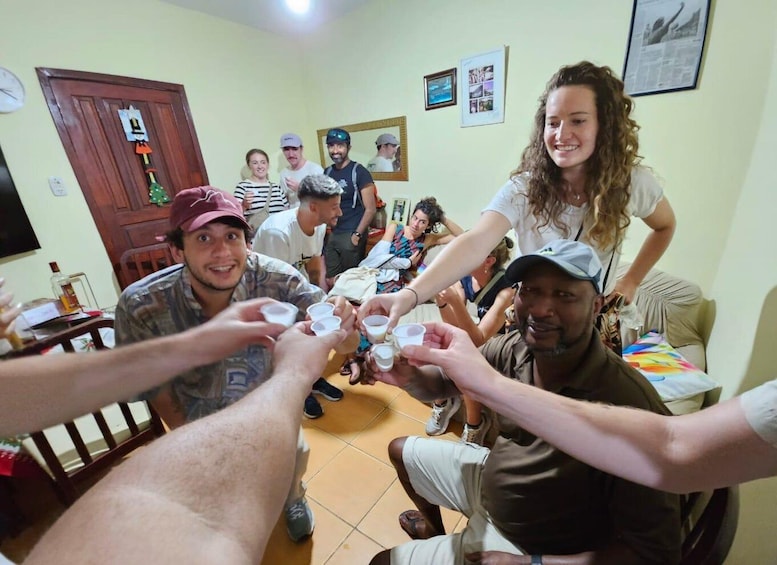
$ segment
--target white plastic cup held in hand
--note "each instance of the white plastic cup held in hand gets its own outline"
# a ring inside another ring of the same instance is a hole
[[[378,315],[371,315],[364,318],[363,322],[367,335],[369,341],[374,344],[378,344],[385,341],[389,320],[388,316]]]
[[[260,311],[267,322],[281,324],[288,328],[292,326],[296,320],[298,312],[298,308],[292,304],[288,303],[270,303],[261,307]]]
[[[390,371],[393,367],[395,350],[392,344],[388,343],[381,343],[372,346],[371,351],[377,367],[382,371]]]
[[[336,316],[326,316],[316,321],[311,324],[311,330],[318,336],[324,336],[341,328],[341,318]]]
[[[421,324],[416,323],[397,325],[393,331],[393,335],[400,350],[406,346],[411,345],[422,345],[424,336],[426,332],[426,328]]]
[[[308,307],[306,311],[311,320],[311,321],[315,322],[324,317],[333,316],[334,311],[335,307],[334,304],[327,302],[318,302]]]

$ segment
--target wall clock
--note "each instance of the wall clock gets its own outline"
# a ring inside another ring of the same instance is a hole
[[[23,107],[25,100],[25,92],[23,84],[16,75],[4,67],[0,67],[0,113],[8,113],[16,111]]]

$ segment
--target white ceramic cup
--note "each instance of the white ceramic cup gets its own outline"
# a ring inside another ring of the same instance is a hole
[[[422,345],[426,329],[422,324],[414,323],[397,325],[393,331],[393,335],[400,350],[408,345]]]
[[[292,304],[288,303],[280,303],[276,302],[262,306],[260,311],[267,322],[281,324],[288,328],[292,326],[295,322],[298,314],[298,308]]]
[[[324,317],[333,316],[334,308],[335,308],[334,304],[327,302],[318,302],[308,307],[306,311],[311,320],[315,322],[316,321]]]
[[[389,320],[388,316],[378,315],[369,315],[363,321],[369,342],[374,344],[378,344],[385,341]]]
[[[371,351],[377,367],[382,371],[390,371],[393,367],[395,350],[392,344],[388,343],[381,343],[372,346]]]
[[[323,336],[341,328],[341,318],[336,316],[326,316],[316,321],[311,324],[311,330],[318,336]]]

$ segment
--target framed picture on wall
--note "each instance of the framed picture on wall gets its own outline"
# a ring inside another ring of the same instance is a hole
[[[457,101],[456,67],[439,72],[424,76],[424,88],[425,110],[429,110],[456,105]]]
[[[461,127],[467,127],[500,123],[504,122],[505,98],[506,45],[497,49],[460,60],[460,87]]]
[[[410,212],[410,202],[409,197],[399,196],[394,198],[393,198],[390,209],[391,214],[390,219],[391,222],[406,225],[408,221]]]
[[[626,92],[632,96],[637,96],[692,89],[696,88],[704,48],[710,5],[710,0],[634,0],[627,50],[623,74]]]

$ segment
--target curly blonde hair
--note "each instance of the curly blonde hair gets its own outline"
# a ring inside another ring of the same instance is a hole
[[[495,272],[501,269],[510,258],[511,254],[511,250],[514,246],[513,240],[506,235],[489,254],[489,257],[493,257],[496,259],[491,269]]]
[[[527,183],[528,200],[531,211],[540,221],[540,226],[552,225],[569,233],[571,228],[559,219],[565,206],[564,193],[566,188],[561,169],[553,162],[545,146],[544,135],[547,102],[550,93],[563,86],[578,85],[588,87],[594,92],[597,112],[598,128],[595,150],[586,162],[585,193],[591,203],[584,220],[586,239],[602,249],[611,249],[620,245],[630,222],[627,207],[630,197],[632,168],[642,160],[638,153],[638,124],[630,116],[635,103],[624,91],[624,84],[609,67],[597,65],[584,61],[577,64],[563,67],[551,78],[539,100],[540,105],[535,115],[534,128],[529,144],[523,152],[519,168],[512,172],[512,177],[529,172]]]

